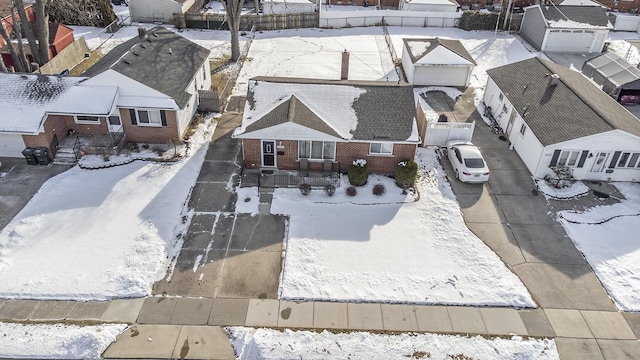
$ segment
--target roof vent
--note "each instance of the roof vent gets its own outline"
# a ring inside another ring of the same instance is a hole
[[[144,49],[146,49],[146,45],[143,43],[139,45]]]
[[[171,47],[170,49],[169,47],[168,52],[169,54],[173,54]]]
[[[558,84],[560,77],[558,74],[552,74],[549,79],[548,87],[556,86]]]
[[[133,51],[133,53],[135,56],[139,56],[139,54],[135,51]]]
[[[128,65],[130,65],[130,61],[126,59],[124,59],[123,62]]]
[[[155,32],[151,34],[153,35],[152,36],[156,37],[160,36]]]

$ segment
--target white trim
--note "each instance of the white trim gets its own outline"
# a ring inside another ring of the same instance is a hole
[[[369,142],[369,150],[368,155],[371,156],[394,156],[393,152],[395,143],[391,142],[379,142],[371,141],[373,142]],[[372,144],[380,144],[380,152],[374,153],[376,152],[372,152],[371,148]],[[391,144],[391,151],[389,152],[383,152],[383,145],[385,144]]]
[[[102,119],[106,119],[105,118],[104,116],[86,115],[73,115],[75,123],[80,124],[97,125],[101,124]],[[97,120],[96,121],[88,120],[79,120],[78,118],[79,116],[86,117],[90,117],[97,118]]]

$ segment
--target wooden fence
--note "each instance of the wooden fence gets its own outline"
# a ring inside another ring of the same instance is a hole
[[[257,31],[270,30],[296,29],[299,28],[315,28],[319,27],[319,17],[317,11],[310,13],[280,14],[271,14],[267,15],[261,14],[246,14],[241,16],[239,29],[242,31],[248,31],[254,26]],[[226,14],[216,14],[208,13],[192,14],[188,13],[184,15],[184,23],[187,28],[209,29],[220,30],[228,30],[228,24]]]

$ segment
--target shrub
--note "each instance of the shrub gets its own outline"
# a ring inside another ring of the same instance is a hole
[[[495,30],[496,24],[498,20],[498,14],[492,13],[486,13],[475,10],[468,10],[464,11],[458,22],[458,28],[469,31],[472,30]]]
[[[324,189],[326,194],[329,196],[333,196],[336,190],[335,186],[332,184],[327,184]]]
[[[373,188],[373,194],[378,196],[384,194],[385,190],[385,188],[383,184],[375,184]]]
[[[310,185],[306,183],[303,183],[299,185],[299,188],[302,194],[304,195],[308,195],[311,191],[311,185]]]
[[[357,192],[356,188],[353,186],[348,186],[346,190],[346,194],[349,196],[355,196]]]
[[[361,186],[367,183],[368,175],[368,165],[365,159],[358,159],[353,162],[348,169],[348,175],[349,183],[354,186]]]
[[[571,186],[576,181],[573,176],[572,169],[567,166],[554,166],[550,168],[553,171],[554,175],[547,175],[543,178],[549,185],[555,188],[559,189]]]
[[[398,163],[396,167],[395,176],[396,184],[400,187],[404,189],[410,187],[414,185],[417,174],[418,166],[416,162],[412,160],[406,160]]]

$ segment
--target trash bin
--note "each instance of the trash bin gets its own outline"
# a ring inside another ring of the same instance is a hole
[[[34,152],[35,149],[30,147],[26,147],[22,152],[23,156],[24,155],[28,165],[36,165],[39,163],[37,158],[35,157]]]
[[[37,159],[38,163],[41,165],[47,165],[51,162],[48,156],[48,149],[44,147],[39,147],[34,149],[33,154]]]

